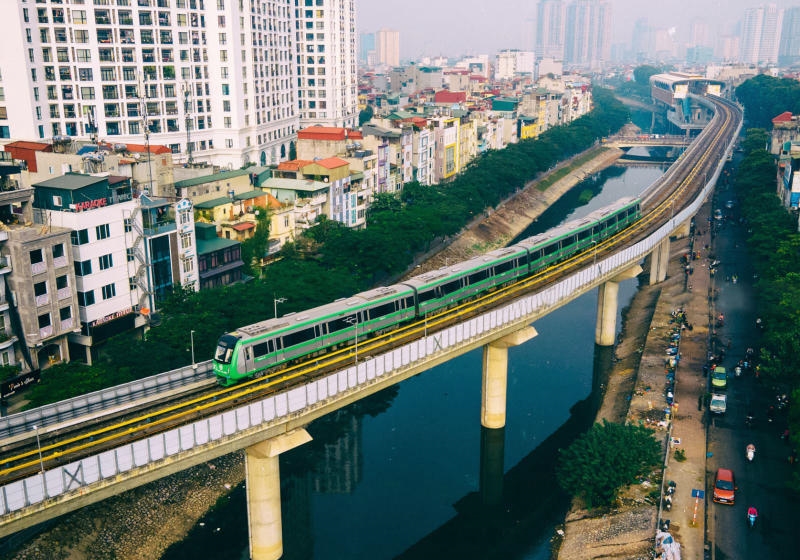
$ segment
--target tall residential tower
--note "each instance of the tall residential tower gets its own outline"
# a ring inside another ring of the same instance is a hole
[[[604,64],[608,62],[610,54],[611,5],[608,0],[576,0],[566,8],[564,63],[570,65],[591,70],[602,68]]]
[[[535,51],[537,59],[550,58],[557,60],[563,60],[564,55],[565,13],[564,1],[560,0],[540,0],[537,9]]]
[[[741,58],[742,62],[754,64],[777,64],[783,18],[783,9],[779,9],[775,4],[768,4],[746,10],[742,27]]]
[[[357,85],[357,59],[356,0],[295,0],[296,32],[296,58],[300,121],[301,128],[316,125],[339,127],[354,127],[358,120]]]

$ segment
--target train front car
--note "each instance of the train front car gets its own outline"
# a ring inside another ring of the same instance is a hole
[[[221,336],[218,342],[213,359],[213,370],[219,384],[223,386],[229,386],[235,384],[240,377],[237,371],[238,355],[237,344],[241,338],[235,334],[227,333]]]

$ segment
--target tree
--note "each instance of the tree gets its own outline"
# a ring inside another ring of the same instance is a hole
[[[566,491],[574,496],[582,497],[589,508],[598,505],[611,505],[618,491],[623,486],[635,482],[637,477],[647,472],[660,463],[661,447],[659,443],[653,436],[653,431],[642,426],[611,423],[604,420],[602,424],[596,424],[586,433],[573,442],[568,448],[560,450],[556,471],[557,481]]]
[[[252,237],[242,242],[241,252],[245,270],[249,275],[256,276],[260,270],[261,260],[267,254],[269,246],[270,224],[271,216],[267,209],[262,207],[256,207],[256,230]]]
[[[371,120],[374,114],[373,110],[371,105],[367,105],[365,109],[361,110],[359,113],[359,126],[363,126],[363,125]]]
[[[654,75],[662,72],[662,69],[654,66],[647,65],[643,65],[635,68],[633,72],[635,82],[641,86],[645,86],[649,87],[649,79]]]

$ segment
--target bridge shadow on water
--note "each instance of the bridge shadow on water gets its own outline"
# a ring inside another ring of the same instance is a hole
[[[612,367],[614,348],[595,346],[592,393],[586,398],[572,406],[569,419],[529,454],[503,475],[504,429],[494,430],[482,428],[480,489],[463,497],[454,506],[458,515],[395,558],[400,560],[457,559],[473,558],[505,560],[521,558],[535,546],[541,549],[541,543],[550,541],[555,526],[562,522],[570,504],[570,498],[558,485],[555,472],[559,449],[566,447],[593,424]]]

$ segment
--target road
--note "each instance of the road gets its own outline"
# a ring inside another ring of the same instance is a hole
[[[728,410],[724,416],[711,418],[708,431],[707,491],[708,495],[708,536],[712,545],[708,552],[713,559],[766,559],[797,558],[800,554],[800,534],[797,530],[796,506],[782,484],[790,477],[791,466],[787,459],[791,449],[779,436],[785,428],[785,412],[779,412],[773,422],[767,422],[767,408],[774,403],[778,389],[748,373],[738,378],[733,376],[734,366],[743,358],[748,347],[759,348],[759,331],[756,325],[757,311],[754,297],[754,275],[745,247],[746,227],[738,222],[738,204],[727,210],[724,203],[735,198],[724,184],[719,184],[715,196],[715,208],[720,208],[726,215],[725,221],[717,225],[713,247],[721,265],[714,279],[714,288],[719,290],[715,303],[715,313],[724,313],[725,325],[718,330],[715,351],[725,350],[724,364],[731,374],[728,391]],[[732,506],[712,503],[714,473],[718,467],[732,468],[736,476],[736,503]],[[759,517],[753,530],[747,528],[746,511],[751,504],[759,510]],[[757,446],[753,463],[746,462],[745,449],[749,442]],[[746,426],[745,417],[749,411],[757,418],[752,428]]]

